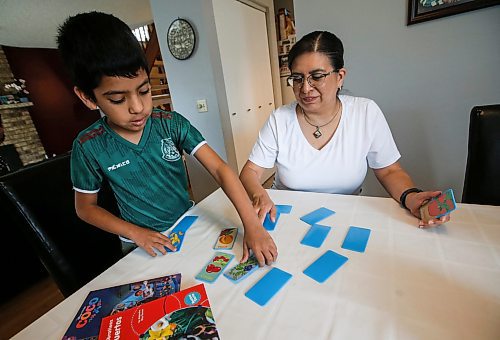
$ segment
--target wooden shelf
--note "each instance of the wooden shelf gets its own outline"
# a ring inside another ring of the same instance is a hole
[[[8,104],[4,104],[0,105],[0,110],[9,109],[14,109],[28,107],[34,106],[32,102],[22,102],[24,103]]]

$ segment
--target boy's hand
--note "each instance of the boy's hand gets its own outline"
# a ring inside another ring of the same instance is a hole
[[[260,223],[263,223],[268,212],[270,213],[270,218],[272,222],[275,222],[276,216],[276,208],[273,202],[270,198],[266,191],[262,194],[254,195],[252,199],[252,204],[258,216]]]
[[[420,219],[420,207],[432,198],[440,195],[442,191],[434,191],[432,192],[426,191],[424,192],[416,193],[412,193],[407,196],[406,201],[406,205],[409,209],[411,213],[419,219],[419,228],[425,228],[436,227],[450,220],[450,215],[445,215],[438,219],[431,219],[426,223]]]
[[[167,252],[165,248],[166,247],[174,251],[176,250],[174,246],[171,243],[170,239],[165,235],[159,232],[151,230],[144,228],[140,228],[140,231],[132,239],[137,245],[148,253],[151,257],[156,257],[157,253],[154,251],[156,250],[162,254],[165,255]]]
[[[277,248],[272,238],[266,230],[261,226],[257,228],[252,228],[252,230],[245,231],[243,243],[243,256],[239,262],[247,262],[251,249],[259,264],[259,266],[270,265],[276,260],[278,255]]]

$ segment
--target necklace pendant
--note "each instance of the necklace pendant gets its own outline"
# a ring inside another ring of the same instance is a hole
[[[319,127],[316,127],[316,131],[313,134],[316,139],[320,138],[322,135],[321,130],[320,132]]]

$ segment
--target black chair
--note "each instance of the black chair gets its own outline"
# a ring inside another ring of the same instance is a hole
[[[15,146],[11,144],[5,145],[0,146],[0,176],[10,172],[17,170],[22,167],[22,163],[19,155],[17,151]]]
[[[500,105],[488,105],[486,106],[477,106],[471,109],[469,130],[468,153],[462,201],[464,203],[469,203],[491,205],[500,205]]]
[[[13,301],[20,294],[49,277],[48,272],[40,261],[38,256],[34,249],[25,246],[25,238],[24,233],[19,226],[19,221],[12,212],[15,208],[9,199],[0,191],[0,223],[3,240],[5,240],[0,248],[0,258],[2,258],[2,272],[11,279],[4,280],[0,280],[0,305],[9,301]]]
[[[23,229],[26,239],[7,240],[19,244],[19,253],[10,256],[22,256],[23,247],[33,247],[39,258],[58,286],[63,295],[67,297],[98,275],[122,257],[120,242],[117,236],[103,231],[82,221],[77,217],[74,206],[74,194],[70,178],[70,154],[65,154],[21,169],[15,172],[0,177],[0,194],[5,195],[12,206],[10,215],[11,219],[16,221],[15,226],[9,226]],[[105,185],[99,193],[99,204],[112,212],[117,213],[117,208],[115,198],[109,186]]]

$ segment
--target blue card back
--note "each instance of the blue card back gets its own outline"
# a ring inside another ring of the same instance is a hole
[[[263,223],[264,228],[268,231],[273,231],[275,228],[278,222],[280,215],[280,214],[281,213],[277,212],[275,220],[275,222],[272,222],[270,218],[270,214],[268,212],[266,215],[265,219]]]
[[[329,250],[320,257],[302,272],[305,274],[320,283],[322,283],[325,281],[343,265],[349,258]]]
[[[187,231],[191,225],[195,222],[198,217],[199,216],[184,216],[182,220],[175,226],[174,230],[179,231]]]
[[[322,207],[312,212],[301,217],[300,220],[301,220],[306,223],[312,225],[334,214],[335,214],[335,212],[329,209]]]
[[[342,248],[354,251],[361,252],[365,251],[370,234],[371,230],[369,229],[351,226],[349,229],[347,234],[342,244]]]
[[[292,275],[280,269],[276,268],[272,268],[268,273],[251,288],[244,295],[261,306],[265,306],[270,299],[289,281]]]
[[[275,207],[278,213],[289,214],[291,212],[292,208],[292,206],[290,205],[275,205]]]
[[[310,246],[313,247],[318,248],[321,246],[328,234],[332,227],[315,224],[310,227],[310,228],[300,243],[304,245]]]

